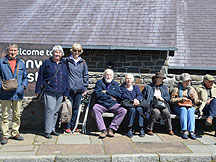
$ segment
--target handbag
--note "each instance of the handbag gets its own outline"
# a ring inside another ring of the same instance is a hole
[[[192,100],[187,100],[183,102],[179,102],[176,104],[180,107],[185,107],[189,108],[192,107],[193,103],[192,105]]]
[[[6,92],[15,91],[18,87],[17,78],[19,69],[19,65],[18,63],[17,69],[16,78],[11,79],[7,80],[2,80],[2,90]]]
[[[133,102],[133,101],[129,99],[125,99],[121,101],[121,106],[127,109],[130,108],[134,107]]]
[[[151,107],[155,108],[162,109],[166,108],[166,103],[163,101],[159,100],[154,96],[151,104],[152,106]]]
[[[51,82],[50,82],[57,74],[60,68],[61,64],[60,64],[57,70],[50,80],[48,81],[46,85],[42,87],[41,93],[38,95],[38,99],[41,100],[45,99],[44,98],[44,94],[46,89]]]
[[[187,87],[187,96],[188,98],[189,100],[185,100],[184,102],[179,102],[176,104],[180,107],[184,107],[189,108],[193,106],[192,100],[190,99],[189,99],[190,97],[189,93],[190,95],[190,89],[191,88]],[[183,97],[183,89],[182,85],[180,85],[179,90],[179,97]]]

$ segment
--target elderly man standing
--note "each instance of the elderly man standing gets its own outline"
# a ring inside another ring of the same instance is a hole
[[[97,81],[95,88],[96,101],[97,101],[93,108],[93,110],[97,125],[98,128],[101,132],[99,138],[104,138],[108,135],[110,137],[114,137],[114,131],[117,131],[127,112],[127,110],[119,105],[118,103],[118,99],[119,101],[121,97],[121,91],[119,86],[117,82],[113,80],[114,72],[110,69],[106,69],[104,73],[104,75],[102,79]],[[114,113],[115,116],[110,125],[107,131],[102,115],[105,112],[110,112]]]
[[[2,121],[1,125],[2,129],[2,139],[1,144],[3,145],[8,143],[9,133],[9,116],[10,108],[12,108],[13,117],[12,118],[12,129],[11,133],[12,139],[19,140],[24,140],[24,138],[19,135],[20,119],[20,110],[24,93],[24,89],[26,89],[28,81],[27,78],[27,74],[24,62],[18,58],[17,59],[18,49],[18,45],[13,43],[8,45],[7,51],[7,55],[3,58],[0,61],[0,76],[2,80],[1,83],[1,93],[0,97],[2,106]],[[7,84],[8,82],[13,84]]]
[[[201,115],[203,114],[208,115],[208,118],[206,120],[206,125],[212,125],[212,122],[213,118],[216,118],[216,85],[214,85],[214,81],[215,81],[214,77],[208,74],[207,73],[204,77],[204,80],[202,84],[196,87],[196,90],[201,104],[200,107]]]

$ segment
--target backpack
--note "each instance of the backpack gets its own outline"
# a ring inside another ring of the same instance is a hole
[[[65,99],[64,103],[63,101],[61,105],[60,112],[59,121],[62,123],[67,123],[71,120],[72,114],[72,107],[71,103],[69,99]]]

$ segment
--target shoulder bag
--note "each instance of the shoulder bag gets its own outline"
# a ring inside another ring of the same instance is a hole
[[[15,91],[18,87],[17,79],[18,75],[19,67],[19,62],[17,68],[16,78],[11,79],[7,80],[2,80],[2,90],[6,92]]]
[[[187,100],[183,102],[179,102],[176,104],[180,107],[184,107],[189,108],[193,106],[192,100],[190,99],[189,98],[190,94],[189,96],[190,90],[189,86],[188,88],[187,86],[187,95],[189,100]],[[179,89],[179,97],[182,97],[183,96],[182,92],[183,94],[182,86],[180,86]]]

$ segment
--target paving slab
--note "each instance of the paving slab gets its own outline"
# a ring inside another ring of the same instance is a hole
[[[90,144],[90,140],[88,135],[78,134],[62,134],[64,135],[60,135],[57,141],[57,144]]]
[[[134,155],[128,154],[115,154],[117,155],[113,155],[112,158],[112,162],[130,162],[128,161],[137,162],[144,162],[142,161],[146,162],[144,161],[149,162],[155,162],[153,161],[158,162],[159,160],[159,158],[157,154],[132,154]]]
[[[172,136],[168,134],[157,133],[157,137],[158,135],[160,139],[164,142],[181,142],[182,140],[182,138],[178,136],[174,135],[175,136]]]
[[[104,151],[102,146],[100,145],[91,145],[87,144],[73,145],[72,144],[66,145],[62,144],[53,146],[52,144],[45,144],[41,146],[40,147],[37,154],[40,155],[76,155],[83,154],[81,155],[96,154],[104,154]]]
[[[4,155],[11,156],[9,157],[14,156],[31,156],[36,155],[36,154],[38,150],[39,146],[34,146],[33,150],[29,150],[27,151],[25,150],[17,152],[12,151],[8,150],[10,151],[0,151],[0,156]]]
[[[215,144],[216,142],[216,138],[211,136],[203,135],[205,136],[201,136],[203,137],[201,138],[196,139],[198,140],[204,144]]]
[[[1,149],[1,152],[22,152],[33,151],[34,149],[34,145],[18,145],[14,146],[6,145]]]
[[[111,156],[107,155],[100,155],[94,154],[96,155],[76,155],[70,156],[72,155],[67,156],[63,156],[59,155],[56,156],[55,162],[69,162],[67,161],[76,162],[96,162],[94,161],[101,162],[111,162]]]
[[[206,145],[209,149],[211,152],[215,154],[216,152],[216,145]]]
[[[187,145],[187,146],[192,152],[197,153],[204,153],[209,154],[213,152],[209,149],[211,148],[207,148],[209,147],[205,145]]]
[[[172,162],[212,162],[211,154],[159,154],[160,158],[160,162],[169,162],[167,161]]]
[[[169,143],[165,142],[167,143],[146,142],[144,143],[135,143],[136,148],[138,149],[139,153],[154,153],[152,154],[163,153],[191,153],[191,152],[186,146],[181,143]]]
[[[132,142],[163,142],[161,138],[159,138],[159,135],[158,137],[155,133],[153,136],[147,135],[144,136],[146,137],[140,137],[137,135],[136,135],[131,138]]]
[[[25,155],[21,156],[9,156],[11,157],[5,156],[0,156],[0,161],[3,162],[43,162],[41,161],[46,162],[54,162],[55,158],[55,156],[54,155],[46,156],[30,156],[32,155],[28,156]]]
[[[133,144],[129,138],[125,136],[116,136],[112,138],[108,137],[107,137],[104,139],[103,140],[105,152],[107,154],[134,154],[138,153],[136,149],[133,146]]]
[[[58,137],[59,136],[52,136],[52,139],[48,139],[40,135],[38,135],[35,137],[34,144],[38,145],[43,144],[56,144]]]

